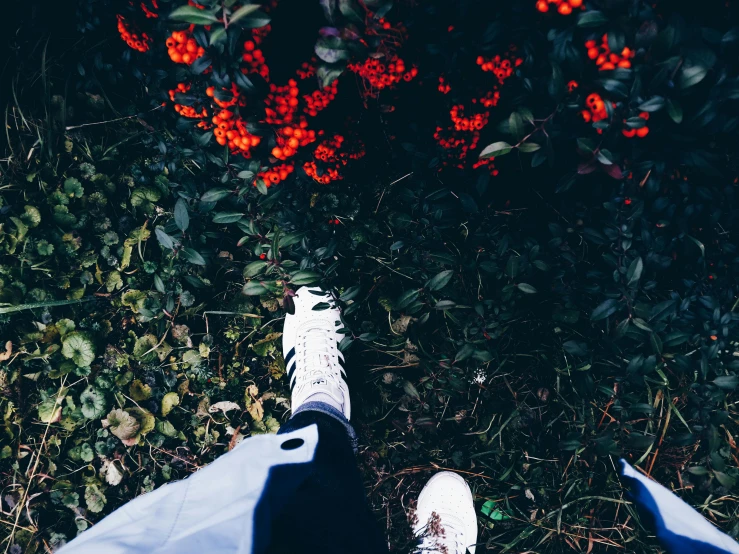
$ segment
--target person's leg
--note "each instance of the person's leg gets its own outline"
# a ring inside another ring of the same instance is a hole
[[[308,477],[282,507],[279,516],[272,521],[269,554],[302,552],[378,554],[388,552],[385,540],[368,505],[361,475],[355,459],[356,435],[349,421],[350,409],[348,389],[344,380],[343,357],[338,350],[338,342],[344,336],[336,331],[341,327],[340,313],[337,307],[313,310],[319,304],[333,304],[333,300],[321,290],[302,287],[295,297],[295,313],[286,317],[283,335],[283,347],[287,370],[291,381],[293,415],[278,433],[287,433],[313,425],[317,425],[319,437],[314,459],[310,465]],[[269,481],[279,483],[283,474],[287,475],[291,470],[289,466],[274,468]]]

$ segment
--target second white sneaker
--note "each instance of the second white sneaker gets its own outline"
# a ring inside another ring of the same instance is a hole
[[[344,335],[338,332],[343,326],[340,311],[331,295],[319,288],[313,287],[301,287],[293,298],[295,307],[294,314],[286,314],[283,332],[283,354],[292,392],[291,408],[294,413],[302,404],[312,401],[320,401],[338,408],[349,420],[351,411],[348,387],[345,381],[344,356],[337,348]],[[328,307],[318,305],[326,303]]]
[[[420,493],[416,509],[417,520],[414,526],[414,532],[419,539],[419,544],[414,553],[419,554],[465,554],[468,550],[470,554],[475,554],[477,535],[477,520],[472,493],[465,480],[453,472],[444,471],[436,474],[430,479]]]

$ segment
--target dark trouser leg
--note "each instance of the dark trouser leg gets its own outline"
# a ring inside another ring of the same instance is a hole
[[[361,477],[354,455],[354,432],[343,416],[325,404],[313,405],[309,403],[302,406],[280,430],[280,434],[289,432],[315,424],[318,426],[319,438],[314,461],[310,466],[309,474],[272,524],[271,541],[268,554],[319,552],[323,554],[353,553],[360,554],[384,554],[388,552],[386,542],[368,505]],[[274,480],[280,481],[280,472],[290,471],[289,466],[275,468]]]

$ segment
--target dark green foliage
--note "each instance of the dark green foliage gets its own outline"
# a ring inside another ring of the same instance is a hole
[[[232,25],[194,31],[209,54],[192,67],[170,64],[162,45],[166,35],[186,22],[213,23],[211,12],[161,0],[160,19],[140,21],[156,42],[146,55],[128,49],[116,35],[113,3],[80,0],[76,19],[85,39],[71,49],[66,35],[35,51],[29,44],[28,22],[19,24],[15,93],[7,107],[8,155],[0,181],[0,326],[6,353],[0,353],[1,467],[5,489],[3,527],[26,552],[42,552],[42,541],[57,546],[136,495],[191,472],[229,450],[242,436],[277,431],[289,408],[289,390],[279,346],[282,317],[299,285],[332,286],[344,308],[346,336],[340,346],[351,355],[350,380],[370,497],[398,552],[404,547],[408,501],[433,471],[449,467],[471,479],[483,527],[479,539],[494,551],[604,551],[658,552],[654,538],[640,526],[616,479],[614,460],[623,456],[675,490],[732,535],[738,534],[736,393],[739,377],[736,137],[739,93],[736,7],[724,4],[683,13],[668,3],[587,2],[587,10],[568,16],[537,13],[532,2],[364,2],[368,8],[409,30],[400,55],[420,70],[417,78],[370,98],[345,66],[381,48],[354,1],[282,2],[269,14],[274,33],[264,45],[273,83],[283,84],[315,50],[320,59],[317,79],[339,78],[339,95],[315,126],[365,144],[367,156],[346,166],[343,180],[320,186],[302,172],[302,151],[293,177],[270,188],[254,186],[256,174],[273,164],[266,154],[246,159],[216,145],[212,135],[162,105],[177,82],[193,81],[192,99],[180,94],[176,101],[190,106],[207,86],[236,85],[257,106],[267,84],[232,74],[242,29],[262,28],[266,15],[228,3]],[[501,92],[470,163],[460,169],[432,135],[450,123],[449,110],[496,88]],[[610,49],[634,48],[633,67],[599,72],[583,44],[606,33]],[[513,51],[522,61],[501,87],[474,60]],[[603,97],[608,118],[586,124],[580,112],[593,91]],[[259,123],[253,110],[253,129],[272,148],[273,127]],[[471,165],[480,156],[493,156],[498,175]],[[627,138],[621,131],[649,126],[645,138]],[[437,91],[440,75],[452,88],[446,96]]]

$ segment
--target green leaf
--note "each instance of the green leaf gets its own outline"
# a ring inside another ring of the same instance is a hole
[[[332,65],[326,64],[322,64],[317,67],[316,73],[320,87],[324,88],[328,86],[341,76],[345,69],[345,65],[339,64]]]
[[[59,421],[61,418],[63,398],[59,398],[55,395],[46,399],[38,405],[38,416],[41,422],[46,423],[53,423]]]
[[[503,141],[499,141],[491,144],[485,147],[480,154],[479,158],[483,159],[500,156],[507,154],[511,151],[513,147],[508,143]]]
[[[638,282],[640,280],[643,270],[644,265],[641,256],[632,261],[627,271],[626,277],[627,279],[627,285],[631,285]]]
[[[243,286],[242,293],[249,296],[256,296],[265,294],[269,292],[267,288],[258,281],[249,281]]]
[[[160,244],[166,249],[173,250],[175,246],[175,239],[169,235],[160,227],[155,227],[155,234]]]
[[[66,335],[62,341],[62,354],[65,358],[72,359],[78,367],[83,367],[90,366],[96,357],[94,344],[90,337],[85,332],[74,332]]]
[[[529,294],[534,294],[538,292],[536,288],[531,285],[527,283],[517,283],[517,288],[523,292]]]
[[[160,420],[156,422],[156,430],[163,435],[173,438],[177,436],[178,432],[172,423],[166,420]]]
[[[88,510],[93,513],[100,513],[104,508],[107,501],[105,496],[98,486],[93,484],[91,484],[86,486],[85,493],[85,499]]]
[[[664,98],[660,96],[655,96],[650,99],[646,101],[639,105],[638,110],[646,112],[654,112],[658,111],[664,107],[666,103]]]
[[[186,231],[189,225],[189,214],[187,204],[183,198],[179,198],[175,204],[174,213],[174,218],[176,226],[182,231]]]
[[[541,145],[531,142],[527,142],[518,146],[518,150],[525,153],[531,153],[536,151],[540,149]]]
[[[142,402],[149,399],[151,397],[152,391],[151,386],[145,384],[141,381],[139,379],[135,379],[129,386],[129,394],[135,402]]]
[[[684,67],[680,75],[679,84],[680,88],[685,89],[693,86],[701,82],[707,76],[707,69],[697,65],[696,66]]]
[[[178,8],[169,14],[169,18],[175,20],[197,25],[209,25],[218,21],[216,16],[208,11],[199,9],[193,6],[186,5]]]
[[[403,383],[403,389],[406,394],[417,401],[420,401],[421,399],[417,389],[410,381],[406,380]]]
[[[259,10],[260,6],[253,4],[246,4],[238,9],[230,16],[229,21],[229,26],[237,22],[248,15]]]
[[[513,135],[517,142],[523,137],[523,120],[520,114],[516,112],[510,114],[508,121],[509,132]]]
[[[576,142],[578,147],[582,152],[586,154],[590,154],[594,152],[598,146],[596,142],[592,139],[588,138],[578,138]]]
[[[180,401],[178,393],[173,392],[169,392],[164,395],[161,401],[161,414],[166,417],[172,410],[175,406],[179,405]]]
[[[358,4],[356,0],[339,0],[339,8],[341,12],[346,18],[355,23],[362,24],[364,23],[363,13]]]
[[[578,18],[577,25],[579,27],[597,27],[602,25],[608,22],[608,17],[604,14],[602,12],[593,10],[594,11],[588,11],[580,14]]]
[[[182,249],[183,256],[191,263],[195,265],[199,265],[203,266],[207,265],[205,260],[200,253],[193,249],[194,248],[186,247]]]
[[[94,387],[89,386],[80,394],[81,411],[85,418],[93,420],[101,418],[105,413],[106,409],[106,402],[104,394]]]
[[[676,101],[672,99],[667,99],[667,110],[668,114],[673,121],[677,124],[681,123],[683,119],[683,111],[681,105]]]
[[[395,303],[395,310],[401,310],[410,305],[413,301],[417,299],[419,295],[419,289],[412,289],[404,292],[398,297]]]
[[[115,436],[122,440],[127,440],[136,437],[140,428],[139,422],[131,415],[127,412],[121,409],[113,409],[106,417],[110,432]]]
[[[270,16],[262,11],[258,11],[240,19],[238,24],[243,28],[248,29],[259,28],[263,27],[269,24],[271,20]]]
[[[299,271],[292,276],[290,280],[292,284],[300,286],[305,285],[311,285],[320,281],[321,275],[315,272],[309,271]]]
[[[257,275],[267,266],[267,262],[262,260],[258,260],[250,263],[244,268],[243,273],[244,277],[249,278],[255,277]]]
[[[434,291],[439,290],[445,287],[449,282],[454,274],[454,270],[445,270],[440,272],[426,282],[425,288],[430,291]]]
[[[233,223],[239,221],[243,218],[245,214],[237,212],[216,212],[213,217],[213,222],[219,224],[224,224]]]
[[[716,377],[713,382],[716,386],[722,389],[727,390],[732,390],[736,389],[739,384],[739,377],[736,375],[724,375]]]
[[[596,307],[593,311],[591,315],[591,320],[596,321],[607,318],[618,310],[619,306],[617,300],[613,299],[609,299],[601,303],[598,307]]]
[[[209,44],[212,45],[218,44],[226,40],[227,34],[225,27],[219,25],[211,31],[209,39]]]
[[[349,52],[346,50],[342,41],[336,37],[329,37],[331,40],[324,38],[319,39],[315,46],[315,53],[320,59],[330,64],[332,64],[349,58]]]

